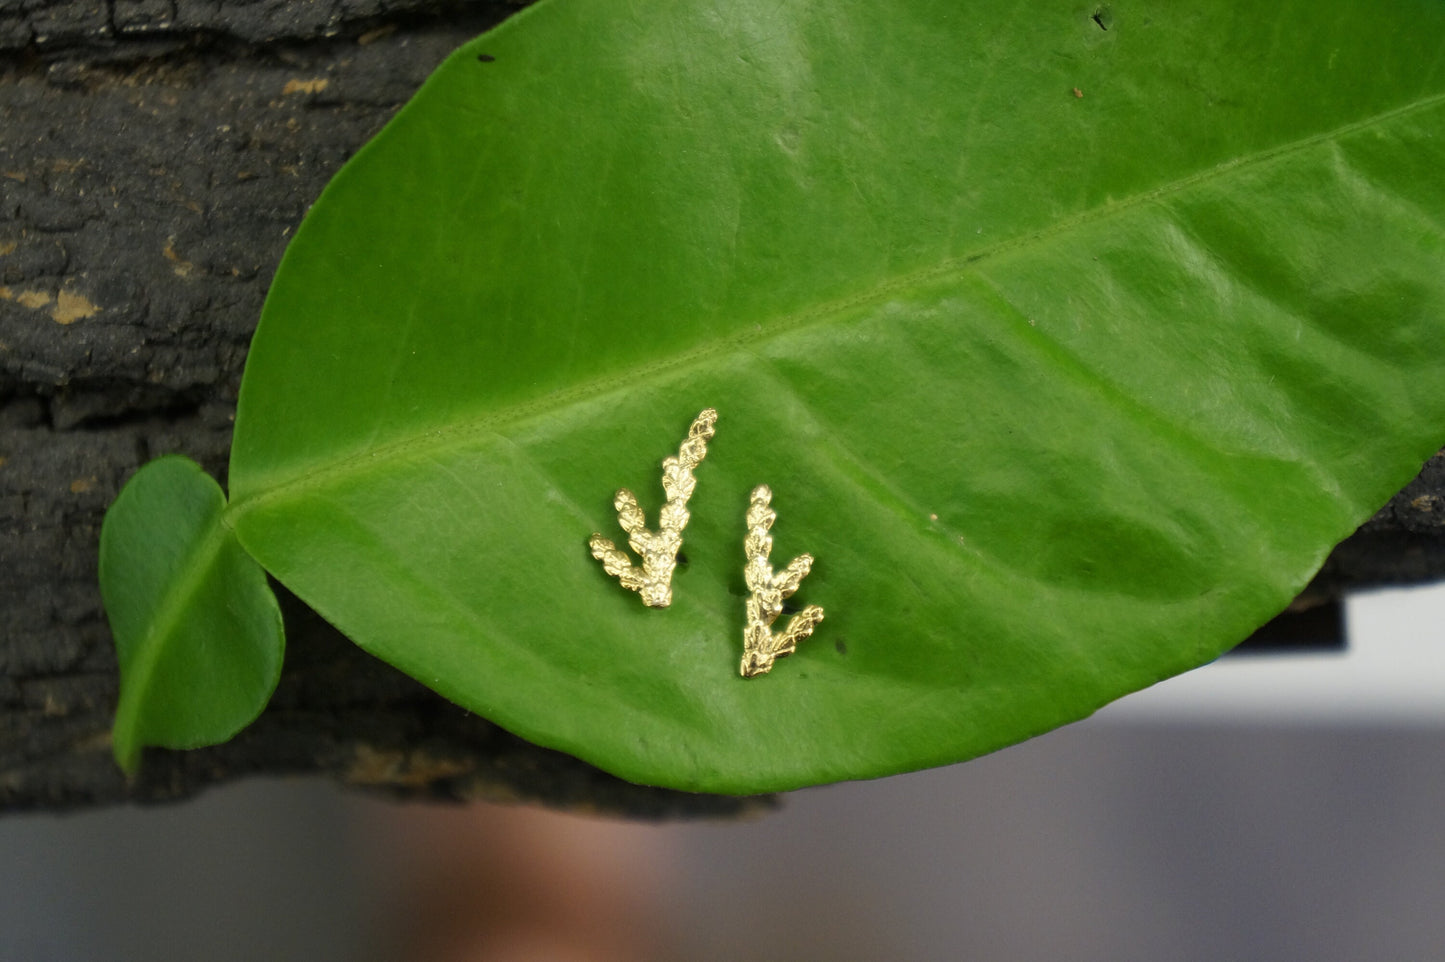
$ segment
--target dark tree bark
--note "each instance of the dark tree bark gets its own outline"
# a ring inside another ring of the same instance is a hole
[[[193,752],[150,752],[139,781],[127,784],[110,760],[108,730],[116,695],[116,664],[96,581],[97,537],[103,513],[128,475],[153,456],[181,451],[224,481],[235,399],[247,345],[287,238],[331,175],[412,93],[447,53],[521,4],[401,0],[0,0],[0,811],[170,799],[246,773],[316,772],[409,797],[507,797],[650,816],[731,813],[758,803],[629,786],[567,756],[532,746],[465,712],[357,649],[285,593],[288,659],[276,697],[257,723],[227,745]],[[1418,480],[1337,551],[1300,604],[1327,599],[1355,586],[1423,581],[1445,573],[1445,459],[1437,457]]]

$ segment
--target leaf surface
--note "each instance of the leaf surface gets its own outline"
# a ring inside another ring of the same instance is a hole
[[[172,455],[148,463],[130,479],[106,515],[101,534],[100,575],[102,594],[117,648],[122,689],[113,730],[113,750],[120,767],[134,773],[143,746],[190,748],[224,742],[255,718],[272,695],[279,677],[284,644],[281,614],[263,570],[242,548],[222,518],[226,500],[218,485],[194,461]]]
[[[934,1],[541,2],[458,52],[331,184],[288,249],[248,360],[232,458],[230,519],[247,551],[359,644],[475,712],[638,782],[742,794],[894,772],[969,758],[1086,715],[1111,699],[1212,659],[1284,606],[1340,541],[1445,442],[1445,6],[1431,2],[1112,4],[1106,30],[1091,4]],[[645,609],[587,554],[590,532],[617,536],[611,494],[629,486],[656,524],[661,461],[706,406],[721,414],[699,481],[670,609]],[[741,680],[744,510],[755,484],[774,491],[776,564],[807,551],[818,560],[795,598],[828,611],[816,634],[763,679]]]

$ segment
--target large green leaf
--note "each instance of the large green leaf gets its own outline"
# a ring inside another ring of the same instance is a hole
[[[753,793],[967,759],[1085,715],[1111,699],[1214,658],[1287,603],[1335,543],[1400,487],[1445,436],[1445,4],[1356,0],[1085,5],[1070,2],[549,0],[459,51],[330,186],[287,251],[252,348],[237,421],[229,518],[247,551],[358,643],[475,712],[634,780],[689,789]],[[612,490],[630,486],[656,521],[659,463],[704,406],[722,414],[699,479],[672,608],[647,610],[588,557],[589,532],[614,533]],[[807,550],[818,560],[796,599],[828,610],[815,636],[765,678],[741,680],[744,512],[752,485],[774,489],[778,563]]]

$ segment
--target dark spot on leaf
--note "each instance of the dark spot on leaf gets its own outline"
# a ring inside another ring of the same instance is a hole
[[[842,638],[838,638],[834,640],[835,650],[840,654],[847,655],[847,646],[845,640]]]
[[[784,601],[782,606],[781,613],[784,615],[791,615],[796,613],[802,609],[795,603],[791,601]]]
[[[1113,22],[1113,15],[1109,5],[1102,5],[1096,9],[1091,18],[1099,28],[1104,31],[1109,30]]]
[[[495,62],[495,57],[489,54],[482,53],[477,56],[477,61],[485,63]]]
[[[679,551],[676,556],[676,561],[679,569],[686,569],[689,563],[689,560],[685,554]]]

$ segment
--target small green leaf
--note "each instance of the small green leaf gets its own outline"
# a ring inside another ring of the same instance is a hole
[[[225,498],[219,486],[194,461],[171,455],[149,463],[131,478],[107,513],[101,533],[100,581],[120,663],[121,691],[113,732],[114,757],[127,772],[135,771],[142,746],[191,748],[225,741],[255,718],[267,702],[278,680],[284,644],[281,614],[262,568],[244,552],[224,519]]]

